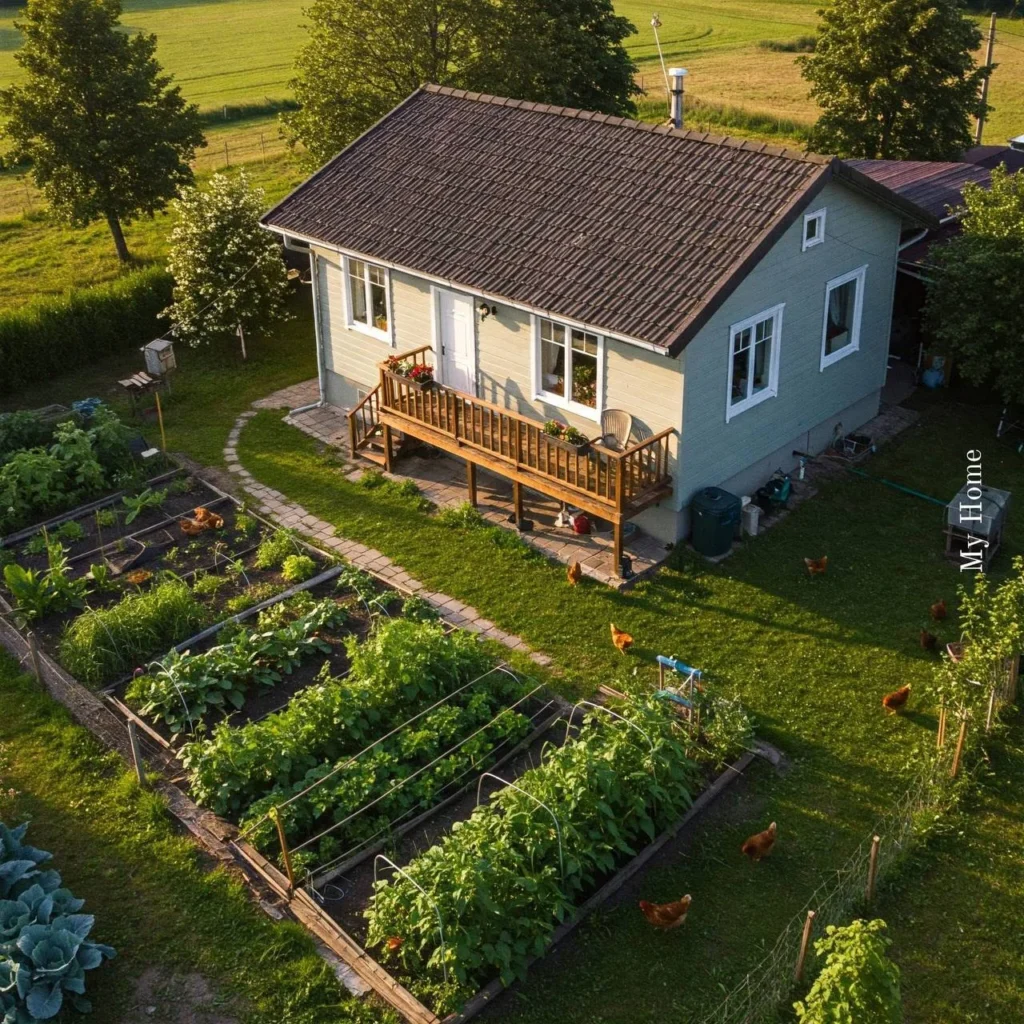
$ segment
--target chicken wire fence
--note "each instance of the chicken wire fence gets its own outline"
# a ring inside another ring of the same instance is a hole
[[[903,794],[892,809],[860,843],[845,863],[819,885],[802,909],[790,919],[771,950],[726,997],[712,1014],[700,1018],[700,1024],[760,1024],[775,1020],[779,1007],[792,995],[803,933],[809,910],[814,912],[812,936],[804,971],[804,984],[812,979],[817,967],[813,941],[824,936],[828,925],[842,926],[849,923],[855,911],[866,903],[873,839],[879,835],[875,880],[882,880],[913,845],[923,817],[940,812],[950,791],[949,784],[954,753],[951,744],[936,752],[935,758]]]

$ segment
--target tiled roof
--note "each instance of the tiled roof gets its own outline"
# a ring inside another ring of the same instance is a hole
[[[272,228],[357,253],[492,296],[677,352],[829,178],[835,175],[899,208],[900,201],[836,160],[754,142],[728,139],[585,112],[425,85],[265,215],[264,223]],[[923,216],[908,205],[901,212]]]
[[[963,185],[970,180],[986,186],[990,180],[990,171],[985,167],[963,162],[939,162],[884,160],[848,160],[849,165],[941,219],[949,215],[949,209],[961,205]]]

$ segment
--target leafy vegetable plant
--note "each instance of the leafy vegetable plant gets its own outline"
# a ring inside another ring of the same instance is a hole
[[[269,569],[281,566],[287,557],[298,552],[299,548],[292,530],[278,529],[263,540],[258,547],[254,562],[256,568],[263,569]]]
[[[155,672],[135,678],[126,694],[129,702],[138,707],[140,713],[166,724],[172,733],[191,731],[211,711],[228,711],[242,707],[250,685],[273,686],[298,666],[305,657],[315,652],[327,653],[331,648],[319,635],[321,630],[339,627],[346,619],[346,611],[332,600],[324,600],[307,614],[277,630],[239,634],[230,641],[198,654],[187,652],[169,654]]]
[[[91,915],[79,913],[84,903],[61,886],[61,877],[56,871],[39,867],[50,859],[50,854],[22,843],[27,825],[10,830],[0,821],[0,1010],[4,1024],[32,1024],[57,1017],[66,1001],[83,1013],[92,1009],[85,995],[85,972],[99,967],[103,960],[115,957],[115,950],[87,939],[95,922]]]
[[[293,554],[285,558],[281,567],[282,575],[285,581],[291,584],[301,583],[311,578],[316,573],[316,562],[307,555]]]
[[[125,524],[128,525],[135,521],[145,510],[152,508],[159,508],[166,501],[168,494],[168,489],[158,490],[148,488],[137,495],[126,495],[121,499],[128,512],[125,517]]]

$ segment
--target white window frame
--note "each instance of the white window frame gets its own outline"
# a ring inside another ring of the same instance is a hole
[[[727,373],[726,416],[727,423],[737,415],[777,395],[783,320],[784,302],[730,325],[729,331]],[[734,344],[736,335],[749,328],[754,329],[758,323],[773,318],[772,344],[768,374],[769,380],[768,386],[755,394],[750,394],[738,402],[733,402],[732,396],[733,388]]]
[[[865,264],[856,269],[827,282],[825,289],[820,356],[820,371],[859,351],[862,315],[868,265]],[[852,325],[850,332],[850,340],[846,345],[830,354],[826,354],[826,348],[828,324],[829,299],[832,291],[851,281],[857,282]]]
[[[342,268],[347,326],[351,329],[370,336],[394,347],[395,341],[391,279],[391,273],[388,268],[369,260],[344,255]],[[368,271],[370,267],[383,271],[388,323],[388,330],[382,331],[371,324],[367,324],[354,318],[352,296],[352,283],[350,268],[352,260],[363,263],[368,270],[363,279],[367,311],[372,311],[371,290]]]
[[[554,317],[544,317],[535,314],[531,315],[533,341],[531,346],[533,387],[533,399],[563,409],[585,418],[599,422],[603,409],[605,350],[605,337],[598,332],[574,326],[567,322]],[[571,368],[572,364],[571,331],[576,330],[597,337],[597,362],[596,407],[591,407],[547,391],[542,387],[542,369],[540,324],[542,320],[547,320],[564,328],[566,332],[566,356],[568,363],[566,378],[569,383],[568,390],[571,395]]]
[[[815,246],[823,243],[825,239],[825,229],[827,208],[822,208],[805,215],[803,219],[802,238],[802,251],[805,251]],[[807,235],[807,227],[809,223],[814,221],[818,222],[816,234],[813,239],[808,240]]]

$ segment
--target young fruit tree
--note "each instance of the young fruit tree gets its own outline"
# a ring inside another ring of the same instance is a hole
[[[621,115],[634,114],[634,63],[622,43],[635,30],[627,20],[615,14],[611,0],[517,0],[513,5],[495,0],[315,0],[307,12],[311,36],[297,59],[297,77],[291,84],[301,108],[283,117],[291,144],[302,143],[307,163],[315,167],[325,162],[425,82]]]
[[[955,160],[972,145],[971,122],[984,108],[979,92],[991,69],[978,66],[973,55],[982,42],[978,26],[965,12],[961,0],[838,0],[822,11],[814,54],[797,58],[803,77],[811,84],[810,95],[822,109],[808,142],[811,150],[846,157],[919,160]]]
[[[173,205],[178,221],[170,235],[171,249],[167,265],[175,280],[172,305],[161,314],[173,322],[172,332],[193,347],[237,335],[241,343],[242,357],[246,357],[246,334],[286,318],[287,274],[276,238],[258,223],[265,208],[264,190],[250,187],[244,172],[237,176],[215,175],[205,190],[190,186]]]
[[[993,169],[990,189],[969,182],[963,190],[962,232],[944,245],[933,245],[928,254],[929,274],[924,329],[957,360],[961,375],[973,384],[992,386],[1006,402],[1019,402],[1024,391],[1024,341],[1019,330],[1020,312],[1024,305],[1024,172],[1009,174],[1003,166]]]
[[[891,942],[883,933],[887,925],[880,918],[872,921],[856,920],[844,927],[828,926],[826,937],[814,943],[818,957],[826,957],[825,964],[804,1000],[794,1004],[798,1021],[802,1024],[901,1024],[903,1017],[901,1003],[899,968],[887,957],[886,951]]]
[[[22,82],[0,91],[0,135],[11,142],[13,159],[30,161],[32,177],[58,218],[77,228],[105,218],[121,261],[130,259],[122,227],[141,215],[153,215],[193,179],[190,163],[197,147],[204,144],[196,106],[188,105],[154,57],[156,38],[152,35],[127,33],[120,24],[121,0],[29,0],[24,19],[17,23],[25,42],[13,57],[25,72]]]

